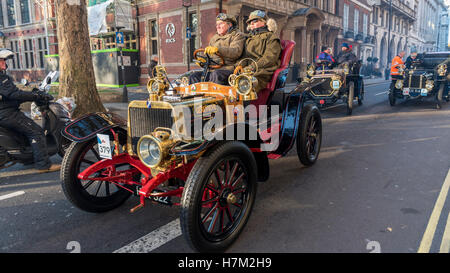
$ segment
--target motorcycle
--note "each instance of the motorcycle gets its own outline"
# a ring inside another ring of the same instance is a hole
[[[42,115],[42,127],[45,133],[47,145],[47,151],[50,157],[58,153],[62,158],[71,141],[62,136],[61,132],[69,121],[71,121],[70,114],[63,105],[56,102],[44,101],[37,104],[38,108]],[[17,163],[28,165],[33,163],[33,152],[27,137],[17,132],[4,128],[0,127],[0,169],[8,168]],[[47,76],[37,90],[48,92],[52,80],[52,76]]]

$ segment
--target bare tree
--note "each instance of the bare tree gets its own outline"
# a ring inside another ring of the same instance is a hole
[[[59,89],[59,96],[74,97],[77,105],[73,116],[77,117],[87,113],[96,112],[103,112],[105,109],[100,99],[96,86],[90,47],[89,30],[88,31],[86,0],[56,0],[57,27],[60,70]]]

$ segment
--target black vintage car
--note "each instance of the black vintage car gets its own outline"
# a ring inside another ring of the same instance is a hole
[[[360,61],[351,64],[347,63],[343,63],[333,67],[332,65],[322,61],[321,63],[308,65],[306,74],[308,75],[301,82],[305,87],[307,99],[312,101],[320,107],[323,108],[334,104],[340,100],[346,104],[347,108],[347,114],[351,115],[353,110],[354,100],[357,99],[359,105],[362,105],[364,97],[364,81],[359,73],[361,65]]]
[[[401,79],[393,80],[390,87],[389,94],[389,101],[391,106],[395,106],[397,99],[414,99],[433,98],[436,102],[437,109],[441,108],[444,101],[449,101],[448,90],[449,86],[448,81],[449,74],[448,71],[448,67],[450,59],[450,52],[434,52],[432,53],[427,53],[419,54],[417,58],[411,63],[410,67],[406,67],[402,72],[401,68],[402,75]]]

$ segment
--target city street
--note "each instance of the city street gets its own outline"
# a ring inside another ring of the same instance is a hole
[[[387,91],[390,83],[383,81],[366,83],[366,94],[363,106],[355,106],[352,116],[346,116],[346,105],[340,104],[321,110],[323,121],[323,140],[318,162],[311,167],[301,166],[294,148],[285,158],[270,162],[270,177],[267,182],[259,183],[254,209],[243,233],[227,252],[234,253],[359,253],[380,252],[385,253],[450,252],[450,194],[450,103],[445,103],[441,110],[436,110],[434,101],[400,101],[394,108],[389,105]],[[132,215],[129,210],[139,204],[139,198],[132,197],[116,210],[101,214],[88,213],[75,208],[63,194],[58,173],[36,174],[19,164],[0,172],[0,252],[65,253],[73,252],[92,253],[132,252],[175,253],[192,252],[182,235],[179,225],[179,208],[150,204]],[[106,106],[122,115],[126,112],[117,105]],[[54,156],[53,161],[60,162],[61,158]],[[141,93],[139,97],[145,97],[147,93]]]

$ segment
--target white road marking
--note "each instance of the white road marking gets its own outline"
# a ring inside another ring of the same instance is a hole
[[[450,253],[450,212],[447,219],[447,221],[441,244],[439,253]]]
[[[0,201],[3,200],[11,198],[25,194],[25,192],[23,191],[20,191],[12,193],[6,195],[0,196]]]
[[[429,221],[418,250],[418,253],[429,253],[430,251],[436,230],[444,205],[446,201],[450,186],[450,169],[449,171],[440,192],[438,198],[436,202]]]
[[[174,239],[182,235],[180,224],[180,220],[177,219],[159,228],[148,234],[125,246],[113,252],[114,253],[148,253],[156,249]]]
[[[388,91],[384,91],[386,92],[383,92],[375,94],[375,96],[377,96],[387,94],[390,92]]]

